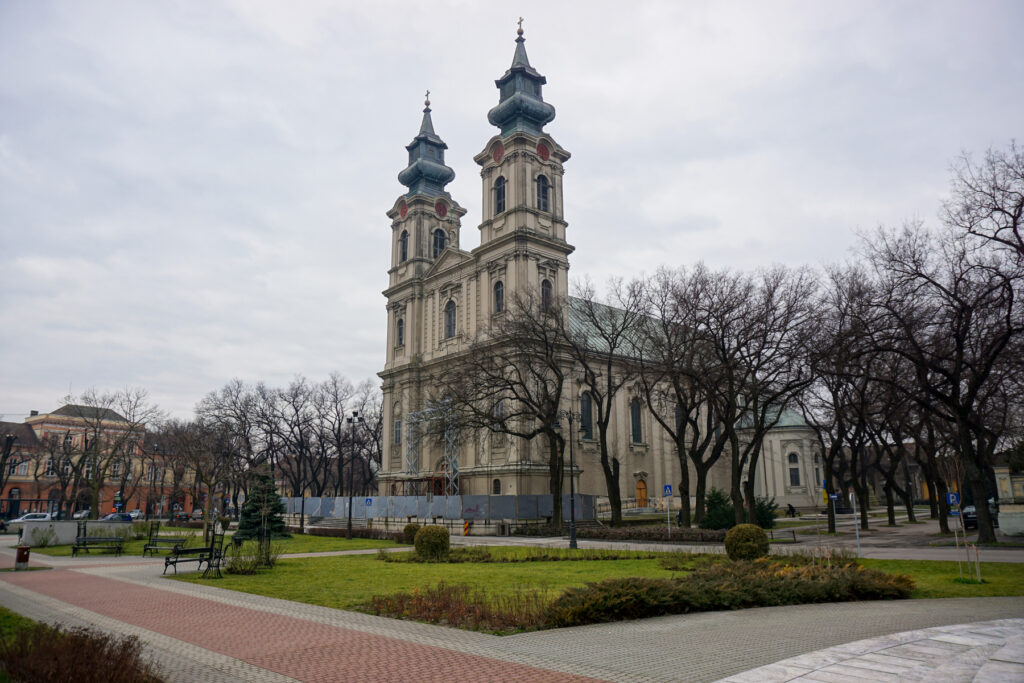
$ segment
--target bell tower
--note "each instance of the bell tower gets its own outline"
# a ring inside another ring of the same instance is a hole
[[[531,66],[526,51],[522,27],[520,21],[512,64],[495,83],[499,91],[499,103],[488,112],[488,121],[500,130],[473,159],[481,166],[483,216],[480,224],[481,244],[474,252],[487,264],[493,280],[508,292],[549,289],[551,294],[564,297],[568,294],[568,255],[575,249],[566,242],[566,223],[563,212],[563,165],[571,156],[543,128],[555,118],[555,108],[543,100],[543,88],[547,79]]]

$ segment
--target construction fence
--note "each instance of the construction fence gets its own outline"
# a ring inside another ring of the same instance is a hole
[[[352,519],[357,520],[388,519],[429,519],[488,521],[494,520],[527,521],[548,521],[553,515],[552,495],[459,495],[455,496],[383,496],[357,497],[352,500]],[[349,513],[349,497],[283,497],[287,513],[326,518],[347,518]],[[596,520],[597,496],[576,494],[575,517],[577,521]],[[562,495],[563,522],[570,519],[570,495]]]

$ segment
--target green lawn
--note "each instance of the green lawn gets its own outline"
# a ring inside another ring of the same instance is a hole
[[[987,597],[996,596],[1017,596],[1024,595],[1024,565],[1013,563],[1001,563],[981,562],[982,585],[956,582],[960,575],[955,561],[917,561],[861,559],[860,564],[887,572],[908,574],[914,579],[916,587],[911,597],[916,598]],[[967,564],[963,562],[964,577],[973,577],[973,563],[969,570]]]
[[[15,632],[27,626],[31,625],[33,621],[7,609],[0,607],[0,640],[5,640],[12,636]]]
[[[219,587],[300,602],[352,610],[373,596],[434,586],[442,581],[484,588],[492,595],[513,593],[520,589],[535,589],[554,597],[570,586],[580,586],[607,578],[637,576],[670,577],[673,573],[660,567],[657,560],[542,561],[538,562],[437,564],[384,562],[371,555],[280,560],[273,570],[247,576],[225,574],[223,579],[203,580],[198,573],[180,575],[177,580],[210,584]],[[492,555],[523,553],[527,549],[509,548],[490,548]]]
[[[432,587],[443,581],[487,590],[491,594],[509,594],[521,589],[535,589],[553,598],[569,587],[616,577],[669,577],[674,573],[662,568],[657,559],[623,559],[617,560],[431,564],[383,562],[372,555],[283,560],[272,570],[249,576],[225,575],[223,579],[201,579],[198,573],[183,574],[176,580],[206,583],[229,589],[334,608],[353,609],[364,603],[372,596]],[[1024,595],[1024,566],[1007,563],[983,563],[982,572],[986,583],[979,585],[958,583],[956,562],[861,560],[865,566],[912,576],[918,586],[912,597],[919,598]],[[532,552],[521,548],[490,548],[492,555]]]
[[[343,538],[294,534],[291,538],[277,540],[273,543],[280,545],[282,554],[370,549],[396,547],[395,543],[391,541],[355,538],[349,541]],[[72,545],[61,545],[42,548],[33,548],[31,552],[52,556],[72,556]],[[141,556],[146,542],[144,539],[125,542],[123,554]],[[202,535],[200,531],[192,536],[186,545],[194,547],[202,544]],[[171,533],[161,535],[171,536]],[[100,554],[94,551],[92,555]]]

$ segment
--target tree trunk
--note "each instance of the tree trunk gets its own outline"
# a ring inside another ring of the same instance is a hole
[[[995,543],[996,539],[994,531],[993,521],[989,511],[987,493],[987,488],[984,473],[972,462],[967,462],[966,465],[968,481],[974,501],[978,522],[978,543]]]
[[[894,508],[895,504],[892,487],[889,482],[886,482],[885,487],[888,524],[890,526],[896,526],[895,510]]]
[[[935,484],[934,496],[937,501],[940,532],[944,534],[950,534],[949,521],[949,509],[946,497],[948,490],[946,483],[942,478],[934,478]]]
[[[678,492],[680,497],[680,526],[690,528],[692,524],[689,488],[690,486],[687,454],[683,443],[677,443],[677,459],[681,467],[681,473]]]
[[[555,432],[547,432],[549,451],[549,462],[550,490],[552,497],[552,525],[559,529],[563,527],[562,512],[562,493],[564,477],[564,447],[565,443]]]
[[[704,469],[697,465],[696,470],[697,480],[695,488],[695,506],[693,523],[699,525],[705,517],[706,509],[705,501],[706,497],[707,477],[710,468]]]

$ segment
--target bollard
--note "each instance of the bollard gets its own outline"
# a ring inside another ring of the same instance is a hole
[[[16,555],[15,570],[27,570],[30,556],[30,546],[18,545],[16,551]]]
[[[465,521],[464,524],[464,536],[468,536],[469,535],[470,523],[469,521]]]

